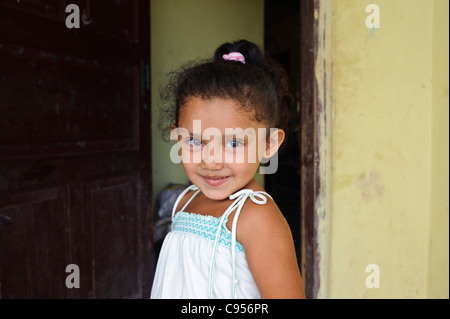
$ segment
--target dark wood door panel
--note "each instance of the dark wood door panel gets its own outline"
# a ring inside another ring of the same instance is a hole
[[[65,285],[66,274],[65,270],[71,259],[69,217],[69,201],[67,185],[53,188],[14,194],[0,197],[0,214],[7,216],[12,220],[12,224],[7,226],[0,225],[0,282],[2,290],[8,293],[2,297],[13,298],[49,298],[68,297],[70,292]]]
[[[0,68],[2,72],[0,76],[0,125],[3,129],[0,138],[0,157],[51,154],[82,153],[90,151],[137,149],[139,142],[139,123],[138,119],[139,105],[139,67],[104,63],[99,61],[79,58],[62,54],[15,45],[0,42]]]
[[[120,38],[132,42],[137,42],[139,38],[139,17],[138,13],[139,7],[139,3],[136,1],[108,0],[85,0],[84,5],[87,11],[86,11],[88,27],[111,36]]]
[[[87,157],[82,155],[74,156],[37,157],[33,158],[24,157],[20,158],[0,159],[0,197],[7,196],[8,192],[14,192],[26,189],[35,189],[41,187],[47,188],[64,183],[70,184],[96,180],[108,177],[122,176],[130,174],[134,174],[140,170],[139,153],[135,151],[130,151],[126,152],[106,153],[95,153],[91,154]]]
[[[90,237],[92,241],[91,250],[93,267],[93,290],[95,298],[135,298],[141,296],[142,292],[140,283],[142,279],[142,256],[140,252],[142,231],[143,227],[139,204],[139,176],[129,176],[93,182],[86,184],[86,202],[90,223]],[[114,211],[111,207],[115,207]]]
[[[65,10],[65,1],[57,0],[19,0],[21,1],[13,0],[2,0],[2,5],[17,9],[24,12],[29,13],[47,18],[62,21]]]
[[[66,5],[62,6],[58,19],[56,13],[49,20],[49,13],[35,13],[26,6],[22,7],[22,1],[13,5],[9,1],[6,5],[0,2],[0,39],[6,42],[20,44],[24,46],[44,49],[52,51],[63,52],[73,56],[85,57],[122,64],[138,64],[141,58],[148,59],[141,55],[148,49],[142,45],[148,40],[148,18],[145,12],[149,12],[149,3],[141,0],[122,0],[122,2],[131,3],[128,8],[135,11],[131,12],[117,10],[111,18],[110,8],[103,11],[94,8],[94,16],[88,14],[92,5],[84,0],[74,0],[69,3],[78,4],[80,9],[80,21],[88,19],[88,24],[81,23],[81,29],[70,29],[66,27],[65,20],[69,13],[65,12]],[[109,0],[97,0],[93,3],[101,2],[105,4],[97,4],[92,7],[101,7],[108,8],[107,3],[114,3]],[[124,15],[124,22],[116,16]],[[142,32],[137,32],[136,28],[141,29],[145,26]],[[117,36],[121,34],[127,34],[127,36]],[[57,2],[63,4],[62,0]],[[55,12],[61,9],[54,9]]]

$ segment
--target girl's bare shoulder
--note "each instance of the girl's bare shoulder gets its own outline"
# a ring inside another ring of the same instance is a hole
[[[246,202],[243,207],[239,218],[237,235],[244,246],[246,241],[248,241],[249,237],[257,237],[262,235],[279,236],[290,236],[290,229],[285,218],[273,199],[266,195],[265,195],[267,202],[264,204],[258,204],[249,199]]]

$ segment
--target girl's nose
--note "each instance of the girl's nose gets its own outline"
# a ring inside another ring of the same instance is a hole
[[[224,167],[223,163],[217,163],[213,161],[214,162],[207,163],[204,161],[201,162],[201,167],[205,169],[212,170],[220,170]]]
[[[222,156],[222,151],[220,148],[214,147],[214,143],[208,143],[206,147],[203,149],[202,154],[202,159],[201,164],[202,168],[214,170],[218,170],[223,168],[224,166]]]

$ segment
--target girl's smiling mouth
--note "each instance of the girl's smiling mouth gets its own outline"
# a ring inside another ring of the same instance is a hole
[[[202,178],[208,185],[213,186],[219,186],[226,182],[229,178],[229,176],[202,176]]]

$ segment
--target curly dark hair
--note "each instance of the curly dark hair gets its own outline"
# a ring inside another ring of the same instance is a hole
[[[215,52],[212,60],[197,62],[189,62],[178,71],[169,73],[168,82],[160,88],[161,97],[163,102],[161,113],[160,127],[163,131],[163,137],[167,138],[170,131],[170,125],[178,126],[179,115],[182,108],[190,98],[197,97],[207,100],[218,98],[234,100],[245,110],[253,114],[255,120],[265,124],[267,128],[280,128],[287,131],[287,117],[291,96],[289,92],[287,73],[278,63],[265,56],[257,45],[246,40],[240,40],[235,42],[222,44]],[[245,64],[238,61],[225,61],[222,56],[233,52],[239,52],[245,57]]]

